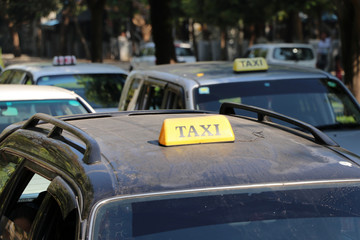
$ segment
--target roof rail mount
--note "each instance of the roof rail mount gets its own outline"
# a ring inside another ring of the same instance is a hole
[[[100,161],[101,154],[100,153],[100,148],[96,140],[83,131],[66,122],[44,113],[37,113],[26,121],[21,128],[23,129],[27,129],[38,126],[40,120],[41,121],[54,125],[54,126],[48,135],[49,138],[57,136],[61,136],[63,129],[71,133],[79,139],[85,143],[86,147],[82,161],[87,164],[91,164]]]
[[[253,106],[242,104],[225,102],[221,105],[219,113],[226,115],[235,115],[235,109],[245,110],[250,112],[257,113],[258,118],[257,120],[261,122],[265,121],[265,116],[271,117],[291,124],[300,128],[307,131],[312,134],[316,142],[320,144],[331,146],[339,146],[338,144],[325,134],[321,131],[315,127],[309,124],[299,120],[277,113],[269,110]]]

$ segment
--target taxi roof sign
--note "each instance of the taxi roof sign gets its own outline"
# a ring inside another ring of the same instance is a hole
[[[183,145],[204,143],[227,142],[233,142],[235,138],[233,130],[229,121],[225,116],[219,115],[212,116],[200,117],[176,118],[165,119],[163,123],[161,131],[159,137],[159,142],[161,145],[168,146]]]
[[[265,71],[269,68],[265,59],[261,57],[256,57],[258,58],[238,58],[234,60],[233,69],[233,71],[238,72],[258,71]]]
[[[76,65],[76,57],[72,55],[68,55],[70,56],[54,56],[53,61],[53,65],[56,66],[72,65]]]

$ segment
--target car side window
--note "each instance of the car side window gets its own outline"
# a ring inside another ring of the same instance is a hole
[[[164,96],[164,87],[156,84],[150,83],[146,83],[143,87],[141,91],[138,104],[139,108],[137,109],[146,110],[154,110],[161,109],[162,107],[163,100]]]
[[[24,78],[23,82],[27,85],[33,85],[34,83],[32,78],[30,74],[28,73],[26,73],[24,77]]]
[[[165,109],[183,109],[185,108],[183,96],[180,87],[167,87],[165,93],[165,95],[162,107],[160,108]]]
[[[25,168],[19,167],[19,171],[11,177],[7,183],[2,186],[2,213],[0,223],[0,239],[28,239],[29,234],[36,215],[40,206],[50,181],[24,167]],[[21,162],[21,158],[9,155],[5,156],[0,160],[6,162],[12,159],[18,158],[16,162]],[[6,179],[5,169],[4,167],[1,173]]]
[[[127,110],[146,110],[169,109],[184,109],[184,101],[181,88],[173,84],[158,80],[150,81],[145,81],[142,85],[140,91],[138,86],[135,91],[129,90],[128,96],[133,96],[131,100],[131,104],[128,104]],[[136,102],[132,99],[136,97]],[[134,84],[135,80],[133,83],[135,86],[140,84]],[[131,87],[130,89],[136,89]],[[139,93],[135,93],[136,90]]]
[[[21,84],[26,74],[24,71],[19,70],[15,70],[13,75],[7,79],[8,80],[4,83],[11,84]]]
[[[267,56],[268,50],[266,49],[259,48],[256,48],[252,49],[247,52],[246,57],[254,58],[255,57],[261,57],[266,58]]]
[[[5,186],[9,180],[15,172],[16,168],[20,163],[21,161],[21,159],[12,155],[4,154],[3,155],[2,159],[1,157],[0,166],[0,195],[4,189]]]
[[[5,84],[9,82],[7,81],[10,81],[11,76],[15,73],[14,72],[13,70],[7,70],[3,72],[2,73],[0,76],[0,82],[1,84]]]
[[[54,240],[69,239],[76,239],[76,228],[77,214],[76,210],[71,211],[64,219],[60,206],[53,196],[47,194],[42,205],[38,211],[42,213],[36,221],[36,225],[32,235],[32,239]]]
[[[54,178],[53,172],[46,169],[43,169],[33,162],[23,158],[4,153],[0,159],[1,181],[1,199],[0,210],[1,214],[0,225],[0,239],[52,239],[76,239],[77,229],[79,218],[75,196],[70,187],[58,176]],[[44,176],[51,176],[51,180]]]

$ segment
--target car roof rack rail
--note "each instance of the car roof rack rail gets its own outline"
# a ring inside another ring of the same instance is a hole
[[[233,109],[238,109],[245,110],[250,112],[257,113],[258,121],[262,122],[265,120],[265,116],[271,117],[289,123],[302,129],[307,131],[312,134],[316,142],[320,144],[331,146],[339,146],[338,144],[325,134],[315,127],[302,121],[280,114],[269,110],[253,106],[242,104],[225,102],[221,105],[219,113],[226,115],[235,115],[235,110]]]
[[[52,116],[42,113],[37,113],[26,121],[21,128],[24,129],[28,129],[34,127],[38,125],[40,121],[54,125],[54,126],[48,135],[49,138],[57,136],[61,136],[63,130],[67,131],[71,133],[76,137],[85,143],[86,147],[82,161],[87,164],[91,164],[100,161],[101,154],[100,152],[100,148],[96,140],[83,131],[66,122],[56,118],[56,117]]]

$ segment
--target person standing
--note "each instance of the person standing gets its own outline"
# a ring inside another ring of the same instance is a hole
[[[318,53],[317,68],[319,68],[323,70],[325,70],[328,64],[328,55],[331,45],[331,41],[326,32],[322,32],[321,35],[320,42],[319,40],[317,52]]]

